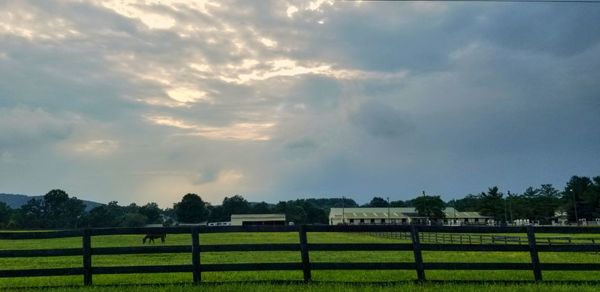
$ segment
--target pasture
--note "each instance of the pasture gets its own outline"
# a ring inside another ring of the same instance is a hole
[[[271,290],[284,291],[378,291],[385,290],[422,291],[442,289],[449,291],[479,291],[484,286],[486,290],[497,291],[572,291],[576,289],[582,291],[598,290],[600,271],[543,271],[545,283],[532,284],[534,277],[531,270],[514,271],[426,270],[427,284],[413,284],[417,277],[414,270],[316,270],[312,271],[312,284],[303,283],[303,271],[246,271],[202,272],[202,283],[198,286],[191,285],[192,273],[101,275],[94,275],[92,287],[82,287],[82,276],[31,277],[23,278],[0,278],[0,289],[32,289],[44,287],[67,291],[111,291],[121,289],[129,291],[159,291],[188,290],[230,291],[234,290],[257,291]],[[310,263],[340,262],[345,263],[371,263],[414,262],[413,251],[310,251]],[[529,252],[422,251],[423,262],[502,263],[531,263]],[[201,264],[268,263],[297,263],[301,261],[300,251],[236,251],[232,252],[201,252]],[[235,232],[231,233],[208,233],[200,235],[200,245],[263,244],[285,243],[297,244],[299,240],[298,232]],[[168,265],[188,265],[192,262],[189,253],[163,254],[92,255],[93,265],[102,267]],[[62,256],[60,257],[0,258],[1,270],[23,269],[82,267],[82,256]],[[410,240],[376,236],[363,232],[308,232],[308,242],[312,244],[325,243],[341,244],[346,243],[410,243]],[[83,240],[79,237],[52,239],[0,240],[0,250],[10,250],[80,248]],[[600,252],[539,252],[540,263],[600,263]],[[142,246],[143,234],[127,235],[93,236],[91,244],[94,248],[105,247],[129,247]],[[191,234],[168,234],[164,244],[157,240],[152,246],[192,245]]]

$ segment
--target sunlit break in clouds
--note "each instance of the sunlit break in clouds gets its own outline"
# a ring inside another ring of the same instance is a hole
[[[155,202],[167,208],[187,193],[196,193],[209,202],[218,203],[226,196],[240,194],[252,201],[276,201],[309,197],[348,197],[364,203],[375,195],[398,200],[411,199],[423,190],[450,199],[481,191],[496,184],[515,191],[544,183],[561,184],[572,175],[599,175],[600,166],[600,5],[559,3],[376,2],[366,1],[209,1],[158,0],[66,1],[3,1],[0,5],[0,193],[43,194],[58,187],[80,198],[102,202],[116,200],[121,204]]]

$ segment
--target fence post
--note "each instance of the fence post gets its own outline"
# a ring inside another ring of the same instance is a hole
[[[305,227],[307,226],[303,225],[302,224],[299,228],[299,233],[300,247],[302,264],[304,279],[305,282],[310,282],[311,280],[311,273],[309,256],[309,252],[307,240],[307,233]]]
[[[415,265],[418,279],[419,282],[423,282],[426,280],[425,275],[422,255],[421,251],[419,234],[417,229],[415,225],[411,225],[411,236],[415,261]]]
[[[541,281],[542,281],[542,275],[540,265],[539,258],[536,245],[536,240],[534,231],[533,226],[529,225],[528,227],[527,225],[527,231],[528,241],[530,252],[534,276],[536,282]]]
[[[82,244],[83,262],[83,266],[84,286],[88,286],[92,285],[92,264],[91,241],[91,230],[87,228],[83,230]]]
[[[200,258],[200,250],[199,231],[199,227],[195,226],[196,227],[192,227],[191,231],[192,243],[192,254],[193,276],[193,283],[198,285],[201,281]]]

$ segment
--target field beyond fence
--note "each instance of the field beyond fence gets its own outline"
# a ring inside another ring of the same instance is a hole
[[[0,240],[13,242],[17,245],[19,241],[32,239],[39,240],[62,238],[81,238],[81,247],[42,249],[0,249],[0,258],[29,258],[33,260],[45,257],[81,256],[81,267],[54,268],[0,269],[0,278],[52,276],[81,276],[84,285],[92,285],[95,275],[118,274],[191,273],[193,283],[201,283],[204,273],[243,271],[302,271],[302,281],[311,282],[313,271],[326,270],[414,270],[418,282],[427,282],[427,271],[485,270],[489,271],[506,270],[531,271],[535,282],[543,281],[542,271],[600,271],[600,262],[540,262],[539,253],[599,253],[600,249],[597,238],[591,237],[600,233],[600,227],[477,227],[394,225],[333,226],[319,225],[300,225],[302,226],[186,227],[143,228],[108,228],[39,232],[0,232]],[[139,235],[160,233],[189,235],[192,244],[182,245],[168,245],[97,247],[92,245],[92,238],[113,235]],[[428,251],[443,252],[524,252],[529,254],[529,262],[465,262],[423,261],[423,253]],[[138,255],[142,254],[189,254],[189,264],[109,266],[93,265],[91,256],[122,255]],[[298,252],[298,262],[237,263],[202,263],[202,253],[225,253],[230,252]],[[239,233],[297,233],[297,243],[200,244],[206,234]],[[351,262],[347,261],[311,261],[311,253],[316,252],[343,252],[412,252],[412,261]],[[398,239],[398,241],[381,243],[309,242],[308,233],[362,233]],[[556,234],[587,234],[591,236],[586,237],[556,236]]]

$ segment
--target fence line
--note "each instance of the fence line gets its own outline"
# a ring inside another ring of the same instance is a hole
[[[301,270],[305,281],[312,281],[312,270],[415,270],[418,281],[426,281],[426,270],[532,270],[535,281],[542,281],[542,270],[574,270],[600,271],[600,263],[540,263],[538,252],[579,252],[600,251],[600,246],[594,243],[571,245],[544,244],[536,239],[536,233],[579,233],[600,234],[600,228],[583,227],[466,227],[399,225],[365,226],[342,226],[302,225],[300,226],[275,226],[209,227],[204,226],[151,228],[109,228],[43,232],[0,232],[0,239],[8,240],[82,237],[82,248],[73,248],[49,250],[0,250],[0,258],[29,257],[82,256],[82,268],[0,270],[0,278],[44,276],[83,275],[83,285],[92,285],[93,275],[105,274],[154,273],[166,273],[181,272],[192,273],[194,283],[200,283],[203,272],[228,271]],[[422,251],[469,251],[530,252],[531,263],[458,263],[442,262],[424,263],[422,255]],[[192,245],[93,248],[91,237],[101,235],[144,234],[159,233],[191,234]],[[185,265],[134,266],[97,267],[92,265],[92,255],[118,255],[144,253],[191,253],[191,264]],[[288,263],[202,264],[201,259],[201,252],[231,252],[233,251],[299,251],[300,262]],[[310,251],[413,251],[414,262],[366,262],[362,263],[310,262]],[[227,233],[228,232],[298,232],[299,240],[298,244],[246,244],[200,245],[202,233]],[[363,232],[379,234],[397,234],[401,236],[408,235],[411,243],[309,243],[307,236],[308,232]],[[526,244],[508,244],[508,236],[504,236],[504,244],[490,243],[484,242],[488,233],[527,233]],[[429,243],[433,240],[437,242],[444,240],[444,244]],[[467,236],[462,233],[479,233]],[[480,236],[479,242],[472,240]]]
[[[430,232],[419,234],[421,242],[433,243],[452,244],[456,243],[463,244],[528,244],[528,236],[485,234],[458,234],[448,233]],[[536,244],[558,245],[571,244],[600,244],[600,237],[595,238],[587,237],[579,237],[564,236],[560,237],[536,237]],[[394,239],[401,239],[410,240],[410,232],[374,232],[371,235],[378,237]]]

